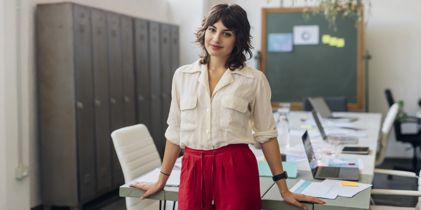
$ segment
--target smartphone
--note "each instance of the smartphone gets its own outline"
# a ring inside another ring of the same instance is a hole
[[[359,146],[346,146],[342,149],[342,153],[347,154],[362,154],[364,155],[369,154],[369,147]]]

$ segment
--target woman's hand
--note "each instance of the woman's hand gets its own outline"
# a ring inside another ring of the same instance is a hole
[[[141,196],[141,198],[142,200],[154,194],[155,194],[160,191],[164,188],[165,184],[161,184],[157,182],[153,183],[153,184],[142,182],[137,182],[135,183],[130,185],[130,187],[138,188],[139,189],[147,191]]]
[[[326,203],[322,200],[314,197],[308,196],[301,194],[296,194],[289,191],[287,191],[280,194],[282,195],[282,196],[285,201],[290,204],[298,207],[303,209],[307,209],[307,208],[304,204],[299,201],[301,201],[319,204],[324,204]]]

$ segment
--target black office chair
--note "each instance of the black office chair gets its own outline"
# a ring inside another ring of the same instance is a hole
[[[346,112],[348,111],[347,106],[347,101],[346,97],[342,96],[332,96],[328,97],[323,97],[323,98],[326,102],[328,106],[332,112]],[[312,111],[313,109],[313,108],[307,96],[303,101],[303,110],[306,111]]]
[[[408,116],[404,113],[403,113],[402,117],[396,119],[394,123],[394,128],[396,139],[396,140],[404,143],[408,143],[412,146],[413,150],[412,170],[411,168],[410,171],[417,173],[419,172],[418,163],[418,158],[417,151],[421,144],[421,131],[419,128],[417,133],[411,134],[403,134],[401,128],[402,123],[413,123],[417,124],[417,120],[416,118],[412,116]],[[388,103],[389,107],[395,103],[395,102],[394,98],[390,89],[386,89],[385,92],[386,99]],[[407,170],[409,169],[404,169],[398,168],[396,169],[403,170]]]

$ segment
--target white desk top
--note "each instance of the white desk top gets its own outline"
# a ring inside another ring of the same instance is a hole
[[[360,119],[352,123],[352,126],[364,128],[365,136],[360,138],[358,146],[369,146],[371,150],[370,155],[350,155],[340,154],[339,157],[350,158],[360,158],[364,164],[364,167],[361,171],[361,181],[365,183],[371,183],[373,178],[374,164],[381,123],[381,114],[375,113],[334,113],[338,116],[348,116],[357,117]],[[325,200],[328,202],[324,205],[305,204],[310,209],[336,209],[341,207],[344,209],[369,209],[370,188],[361,192],[352,198],[338,198],[334,200]],[[269,209],[293,209],[295,208],[283,202],[278,190],[271,179],[267,177],[260,177],[262,202],[262,208]],[[312,119],[311,113],[307,112],[294,112],[289,113],[290,131],[290,142],[291,146],[302,144],[301,135],[307,129],[314,132],[317,128],[306,125],[307,120]],[[299,175],[298,179],[287,179],[288,185],[291,188],[300,178],[311,179],[310,169],[307,162],[303,161],[298,163]],[[165,190],[150,198],[155,199],[177,200],[177,196],[178,188],[170,187],[166,187]],[[120,186],[120,197],[139,197],[143,194],[142,190],[131,188],[126,185]],[[251,147],[256,156],[263,156],[262,151]],[[312,142],[322,141],[320,137],[315,138],[311,138]],[[280,152],[283,152],[282,147]]]

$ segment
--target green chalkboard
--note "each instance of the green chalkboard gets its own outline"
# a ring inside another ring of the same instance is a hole
[[[272,89],[272,102],[294,102],[299,107],[301,102],[304,97],[313,96],[343,96],[347,97],[350,110],[362,110],[364,97],[363,88],[363,38],[362,33],[363,28],[362,23],[357,22],[355,16],[351,16],[345,17],[339,16],[336,21],[336,30],[329,25],[325,18],[321,15],[315,15],[311,14],[306,18],[303,12],[303,8],[280,8],[263,9],[262,14],[262,61],[261,65],[262,69],[266,74]],[[318,44],[292,45],[292,51],[288,52],[281,52],[270,50],[268,46],[274,43],[267,37],[279,34],[291,34],[293,41],[294,33],[293,29],[297,26],[317,26],[319,33]],[[343,46],[324,43],[322,39],[323,35],[327,35],[345,41]]]

